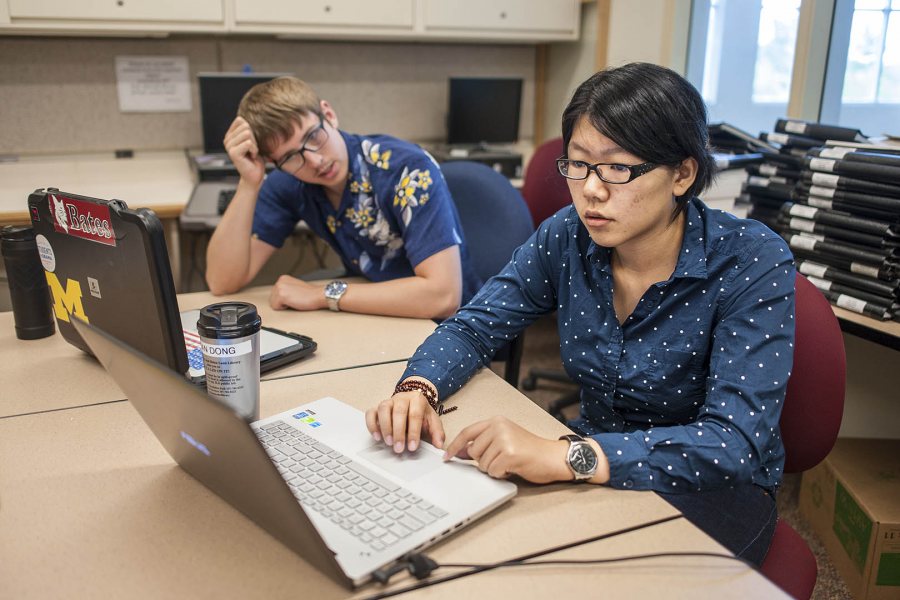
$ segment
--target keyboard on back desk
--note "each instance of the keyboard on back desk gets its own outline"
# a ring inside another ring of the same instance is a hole
[[[381,550],[444,516],[447,512],[355,462],[350,458],[307,435],[284,422],[277,422],[260,427],[257,434],[264,447],[296,497],[304,507],[320,514],[375,550]]]
[[[217,202],[217,211],[219,215],[223,215],[225,211],[234,197],[236,190],[235,188],[227,188],[219,191]]]

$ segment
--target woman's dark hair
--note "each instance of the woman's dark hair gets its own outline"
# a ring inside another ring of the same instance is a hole
[[[601,133],[626,151],[646,161],[674,168],[690,156],[697,161],[698,169],[695,181],[683,195],[676,197],[676,214],[684,210],[687,201],[700,193],[712,183],[715,169],[710,151],[706,109],[701,96],[691,84],[672,70],[650,63],[632,63],[620,67],[607,69],[594,74],[577,88],[562,117],[562,135],[566,153],[575,126],[582,116]]]

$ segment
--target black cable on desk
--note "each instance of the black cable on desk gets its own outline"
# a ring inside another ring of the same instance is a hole
[[[395,596],[427,587],[500,568],[518,566],[561,565],[565,564],[578,565],[600,564],[672,556],[675,557],[700,556],[732,559],[743,563],[753,568],[752,564],[742,558],[726,554],[701,552],[672,552],[652,553],[602,559],[578,560],[579,559],[565,560],[532,561],[532,559],[589,543],[606,539],[682,518],[684,516],[680,514],[649,522],[538,551],[496,563],[476,564],[465,564],[455,563],[439,564],[424,558],[434,566],[424,573],[416,572],[415,568],[422,564],[423,560],[415,560],[416,556],[408,557],[409,569],[416,577],[422,579],[438,568],[464,568],[468,570],[393,590],[382,592],[366,597],[365,600],[378,600]],[[396,572],[403,569],[392,569]]]

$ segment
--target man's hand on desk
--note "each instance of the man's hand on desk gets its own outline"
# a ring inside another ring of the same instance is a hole
[[[270,306],[276,310],[291,308],[297,310],[317,310],[327,308],[327,303],[322,286],[309,283],[287,275],[283,275],[278,278],[272,289],[270,296]]]

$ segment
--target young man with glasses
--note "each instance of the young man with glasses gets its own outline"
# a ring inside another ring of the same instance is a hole
[[[224,145],[240,176],[236,193],[212,237],[207,252],[207,281],[213,294],[233,293],[251,281],[302,219],[336,251],[348,273],[366,278],[368,282],[333,281],[322,287],[283,274],[273,287],[269,303],[276,309],[291,308],[299,310],[329,309],[384,315],[442,319],[452,315],[482,284],[471,267],[456,209],[437,163],[417,145],[387,136],[358,136],[339,130],[336,112],[307,83],[292,77],[280,77],[253,87],[241,101],[238,115],[225,136]],[[276,170],[266,176],[265,161],[274,163]]]
[[[757,565],[764,559],[778,518],[773,494],[781,482],[785,454],[777,426],[792,365],[795,267],[787,243],[762,224],[709,208],[698,198],[713,178],[703,97],[682,77],[658,65],[635,63],[597,73],[578,87],[561,119],[565,155],[558,159],[559,175],[566,177],[573,202],[543,222],[529,240],[514,252],[512,261],[454,316],[443,322],[415,353],[393,395],[366,412],[367,425],[374,438],[391,445],[397,453],[416,450],[423,432],[450,457],[472,458],[485,473],[500,478],[515,476],[538,484],[565,480],[607,485],[622,490],[654,490],[684,513],[686,517],[730,550]],[[467,381],[504,340],[513,337],[540,316],[557,312],[562,363],[570,377],[580,385],[580,413],[567,425],[578,434],[551,440],[527,431],[503,414],[468,426],[445,446],[440,404]]]

